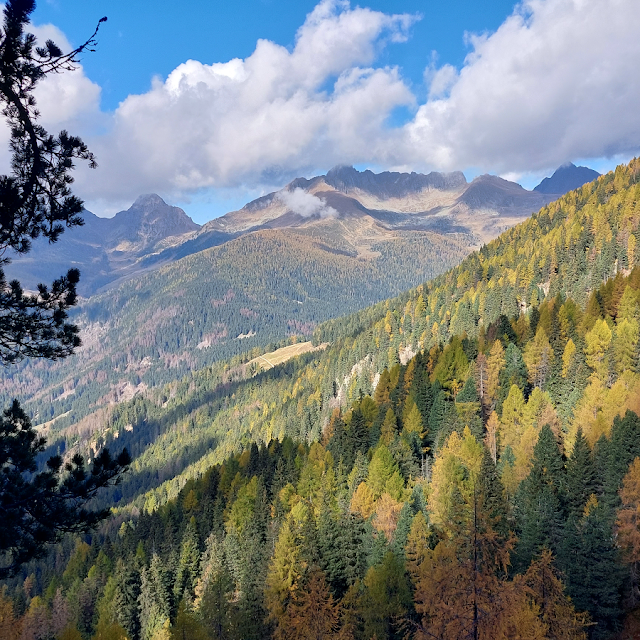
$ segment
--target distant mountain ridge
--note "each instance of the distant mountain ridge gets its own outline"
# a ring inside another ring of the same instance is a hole
[[[279,191],[270,193],[247,204],[241,209],[206,223],[200,231],[199,237],[214,231],[220,233],[244,233],[262,228],[317,227],[338,227],[340,219],[368,218],[388,231],[407,230],[428,230],[441,233],[463,233],[469,236],[470,246],[477,246],[486,242],[557,197],[528,191],[516,184],[491,175],[483,175],[468,183],[462,172],[421,174],[411,173],[359,171],[349,165],[332,168],[326,175],[310,179],[298,178]],[[303,215],[295,206],[301,204],[300,192],[314,197],[335,211],[337,215],[323,217],[320,213]]]
[[[156,194],[140,195],[128,210],[119,212],[111,218],[99,217],[87,210],[83,211],[84,226],[66,230],[54,246],[41,239],[35,241],[31,252],[23,256],[12,257],[12,263],[4,267],[7,279],[18,278],[25,287],[33,288],[39,282],[49,283],[52,278],[64,274],[71,267],[78,267],[82,273],[79,290],[82,295],[89,295],[120,278],[145,270],[139,259],[173,244],[183,242],[201,228],[181,208],[169,205]]]
[[[533,190],[539,193],[550,194],[563,194],[567,192],[581,187],[585,184],[597,179],[601,174],[596,171],[584,166],[577,166],[572,163],[568,163],[558,168],[551,177],[545,178]]]
[[[81,269],[80,294],[89,296],[121,281],[206,249],[225,244],[244,234],[273,229],[304,234],[347,255],[368,259],[379,254],[379,246],[393,241],[395,251],[402,251],[402,234],[433,233],[441,236],[454,234],[471,250],[484,244],[566,191],[563,186],[567,181],[590,176],[589,169],[570,166],[558,170],[550,182],[528,191],[517,184],[492,175],[481,175],[468,184],[463,172],[420,174],[414,173],[359,171],[351,166],[337,166],[319,177],[295,179],[282,189],[253,200],[240,209],[213,220],[200,227],[182,209],[169,205],[156,194],[141,195],[129,208],[108,219],[84,211],[84,227],[66,231],[56,245],[36,241],[33,253],[16,258],[6,269],[7,278],[18,278],[28,289],[65,272],[72,265]],[[549,186],[560,191],[548,192]]]

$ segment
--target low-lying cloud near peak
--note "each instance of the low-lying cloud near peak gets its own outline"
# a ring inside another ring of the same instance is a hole
[[[276,197],[292,212],[306,218],[318,215],[322,218],[333,218],[338,217],[338,213],[335,209],[328,205],[324,199],[307,192],[298,186],[293,191],[285,190],[278,192]]]
[[[636,68],[640,55],[640,3],[636,0],[523,0],[495,33],[468,37],[471,50],[460,70],[447,65],[437,69],[425,60],[426,103],[420,104],[399,68],[375,65],[385,43],[410,41],[410,28],[417,18],[406,14],[394,15],[350,5],[346,0],[321,0],[298,31],[292,50],[262,39],[249,57],[211,64],[190,60],[180,65],[164,80],[156,79],[148,93],[128,96],[112,115],[98,112],[96,88],[83,75],[61,76],[55,81],[89,82],[90,100],[81,92],[65,93],[69,124],[59,112],[55,118],[84,136],[99,159],[98,172],[78,171],[77,192],[89,201],[127,200],[145,191],[187,195],[205,188],[279,185],[292,177],[339,164],[366,164],[384,168],[409,168],[420,171],[474,168],[494,172],[528,172],[550,169],[570,160],[637,153],[640,148],[640,76]],[[390,126],[390,116],[400,106],[414,115],[402,126]],[[38,101],[44,115],[62,102],[44,90]],[[90,117],[101,133],[92,134],[86,120]],[[299,210],[308,210],[300,198]]]

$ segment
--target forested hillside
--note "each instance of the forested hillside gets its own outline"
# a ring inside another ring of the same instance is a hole
[[[91,540],[66,541],[46,563],[29,565],[1,596],[8,630],[35,629],[31,638],[79,633],[88,638],[405,638],[594,638],[633,637],[637,632],[640,457],[640,258],[636,249],[640,211],[640,161],[636,160],[552,204],[434,280],[394,299],[317,327],[313,340],[330,345],[262,373],[243,365],[248,357],[209,367],[111,408],[96,449],[104,443],[130,446],[135,460],[129,478],[108,498],[118,503],[115,519]],[[83,435],[80,427],[64,432],[69,444]]]
[[[300,233],[260,231],[185,258],[82,303],[75,318],[80,325],[84,345],[72,358],[45,366],[27,361],[3,372],[2,395],[4,404],[18,396],[39,425],[56,418],[56,430],[88,419],[102,427],[103,419],[90,416],[143,391],[180,379],[185,375],[221,360],[297,336],[311,335],[319,322],[362,307],[399,292],[456,264],[468,251],[468,244],[460,239],[424,232],[406,233],[372,248],[376,253],[366,260],[352,255],[327,238]]]

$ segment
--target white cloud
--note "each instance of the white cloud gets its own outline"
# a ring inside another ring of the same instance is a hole
[[[458,72],[456,68],[449,64],[446,64],[436,70],[435,69],[431,75],[429,91],[429,100],[438,99],[445,96],[455,84],[458,79]]]
[[[405,152],[413,161],[445,169],[475,166],[494,171],[532,171],[557,166],[567,160],[634,153],[640,149],[640,75],[637,71],[637,62],[640,58],[640,3],[635,0],[525,0],[494,34],[486,36],[469,36],[473,48],[453,84],[448,87],[448,97],[429,101],[420,107],[414,121],[406,127]]]
[[[338,162],[388,156],[393,134],[384,123],[395,107],[414,105],[415,99],[396,68],[371,68],[385,41],[403,41],[415,17],[404,15],[389,15],[361,7],[351,9],[346,1],[323,0],[309,15],[297,34],[292,51],[267,40],[260,40],[249,58],[208,65],[191,59],[177,67],[164,82],[157,78],[148,94],[128,96],[115,111],[108,136],[100,136],[90,142],[101,166],[100,177],[83,171],[78,181],[83,197],[93,199],[117,192],[133,197],[138,193],[156,190],[186,192],[203,188],[265,183],[276,184],[308,167],[330,166]]]
[[[42,124],[53,132],[71,123],[77,124],[79,120],[86,118],[95,119],[99,111],[99,104],[101,88],[86,77],[82,65],[78,64],[73,71],[57,74],[50,74],[38,85],[35,91],[35,95],[38,107],[42,115]],[[30,26],[28,31],[35,35],[39,43],[43,43],[50,38],[65,52],[71,51],[72,47],[63,33],[56,27],[51,24],[41,26]]]
[[[34,94],[40,115],[40,123],[53,135],[66,128],[76,135],[79,128],[84,129],[94,128],[104,117],[99,110],[101,87],[85,76],[82,64],[77,64],[74,70],[46,76],[36,87]],[[39,44],[51,39],[65,52],[71,51],[72,47],[63,33],[53,25],[29,25],[27,31],[35,35]],[[5,173],[9,170],[10,154],[8,147],[9,131],[4,119],[0,123],[0,172]]]
[[[333,217],[337,217],[338,213],[335,209],[327,205],[325,200],[305,191],[301,188],[297,187],[292,191],[285,190],[278,192],[277,197],[290,211],[306,218],[311,216],[318,215],[322,218]]]
[[[210,64],[188,59],[165,79],[156,78],[147,94],[128,96],[111,115],[98,111],[99,87],[87,79],[82,70],[45,80],[37,91],[44,124],[54,130],[64,126],[83,136],[97,156],[100,168],[93,173],[80,166],[75,191],[91,203],[128,202],[141,193],[156,191],[177,199],[212,188],[279,186],[292,177],[337,164],[367,164],[382,168],[425,170],[473,169],[511,175],[534,174],[571,160],[629,155],[640,152],[640,76],[636,68],[640,55],[640,3],[636,0],[524,0],[494,34],[466,36],[471,50],[460,70],[446,64],[436,69],[435,57],[425,61],[425,79],[429,86],[429,99],[420,106],[398,68],[376,66],[381,49],[389,42],[405,42],[416,16],[388,14],[350,5],[346,0],[322,0],[301,25],[291,50],[263,39],[248,58]],[[416,110],[405,126],[391,127],[388,118],[398,106]],[[48,25],[38,35],[66,44],[61,33]]]

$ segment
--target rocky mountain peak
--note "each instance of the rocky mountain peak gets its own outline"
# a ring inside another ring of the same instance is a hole
[[[159,207],[168,207],[165,201],[158,195],[154,193],[148,194],[143,194],[137,197],[133,204],[131,206],[129,210],[134,209],[141,209],[150,210]]]
[[[360,172],[352,166],[336,166],[329,171],[324,178],[325,182],[339,191],[347,193],[354,189],[359,189],[381,199],[401,198],[414,193],[419,193],[425,190],[437,190],[448,191],[457,189],[465,186],[467,182],[462,172],[445,173],[433,172],[426,174],[416,173],[382,172],[378,174],[374,173],[370,170]]]
[[[200,228],[181,208],[169,205],[157,194],[146,194],[138,197],[129,209],[118,213],[114,216],[110,239],[112,243],[129,242],[138,245],[140,249],[145,249],[170,236],[177,236],[194,231]]]
[[[567,192],[581,187],[585,184],[598,178],[601,175],[596,171],[584,166],[577,166],[572,163],[566,163],[557,169],[551,177],[544,178],[539,185],[534,188],[534,191],[546,194],[563,194]]]

